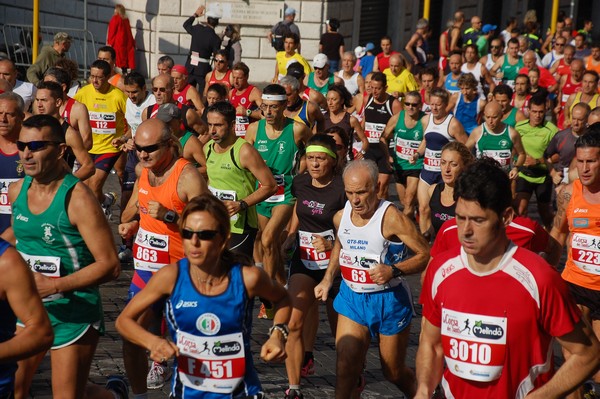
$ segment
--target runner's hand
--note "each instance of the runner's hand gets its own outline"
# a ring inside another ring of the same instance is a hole
[[[371,267],[368,271],[372,281],[379,285],[385,284],[390,281],[393,276],[393,269],[388,265],[378,263]]]
[[[239,201],[231,201],[225,200],[223,202],[225,206],[226,207],[230,217],[235,215],[236,214],[240,211],[240,205]]]
[[[157,337],[158,339],[151,344],[149,348],[151,360],[162,363],[175,356],[179,356],[179,350],[174,343],[163,338]]]
[[[315,250],[319,253],[330,251],[333,247],[333,242],[324,238],[324,237],[320,236],[316,234],[312,234],[312,244]]]
[[[314,288],[315,298],[324,302],[327,300],[328,296],[329,290],[331,287],[332,283],[325,278]]]
[[[130,221],[132,222],[123,223],[119,224],[118,228],[118,232],[120,236],[124,239],[128,239],[135,235],[137,231],[139,224],[137,221]]]
[[[164,216],[167,211],[167,208],[163,207],[159,202],[150,200],[148,203],[148,215],[155,219],[162,221]]]
[[[274,332],[265,343],[262,347],[260,355],[261,359],[267,362],[281,362],[285,360],[287,356],[285,349],[285,342]]]
[[[58,290],[56,286],[56,279],[54,278],[47,277],[41,273],[33,273],[37,289],[40,296],[42,298],[46,297],[50,295],[58,293]]]

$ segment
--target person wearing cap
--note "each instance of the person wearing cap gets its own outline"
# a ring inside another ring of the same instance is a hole
[[[206,159],[202,150],[203,145],[195,134],[182,128],[181,117],[182,119],[182,113],[176,104],[170,103],[166,103],[160,105],[156,114],[156,118],[161,120],[167,124],[173,135],[178,139],[182,149],[180,156],[195,165],[203,176],[206,174]]]
[[[134,238],[133,256],[135,269],[128,296],[131,299],[141,291],[153,275],[165,265],[176,262],[184,257],[182,242],[178,227],[178,220],[186,204],[193,198],[208,191],[205,180],[191,163],[179,156],[179,146],[168,125],[156,117],[143,122],[138,126],[134,140],[134,147],[139,160],[136,170],[138,177],[131,197],[121,216],[121,223],[117,229],[123,239]],[[161,388],[168,379],[169,368],[165,362],[153,362],[152,373],[148,375],[148,364],[146,350],[124,339],[123,344],[123,354],[126,372],[134,395],[142,395],[147,393],[148,386],[154,388]],[[159,328],[164,304],[147,308],[138,320],[145,329],[151,326]],[[170,116],[175,110],[170,108],[160,115]]]
[[[0,79],[4,79],[10,84],[12,91],[23,99],[24,105],[24,112],[29,112],[31,104],[35,97],[36,88],[34,84],[28,82],[24,82],[17,79],[17,74],[18,74],[15,63],[6,57],[5,59],[0,59]]]
[[[164,74],[159,74],[152,79],[152,90],[156,99],[156,104],[148,106],[142,113],[142,121],[155,117],[160,105],[168,103],[176,104],[181,111],[181,131],[190,131],[196,134],[202,139],[208,140],[204,135],[206,131],[206,124],[203,122],[199,113],[187,105],[178,102],[173,98],[174,84],[172,76]]]
[[[355,50],[355,54],[359,61],[359,71],[364,79],[367,75],[373,71],[375,60],[376,58],[372,51],[373,51],[375,46],[371,41],[363,47],[358,46]]]
[[[221,40],[215,31],[221,17],[220,11],[215,7],[217,3],[211,3],[208,9],[203,5],[198,8],[193,15],[184,22],[183,26],[187,33],[191,35],[191,41],[189,53],[185,65],[189,73],[189,83],[197,88],[199,93],[204,93],[205,77],[207,73],[211,71],[210,59],[220,48],[221,44]],[[193,24],[196,18],[205,14],[205,10],[207,19],[205,23]]]
[[[284,36],[284,50],[277,52],[276,56],[275,73],[271,83],[277,83],[279,79],[283,77],[287,72],[287,68],[293,63],[299,63],[303,66],[305,75],[309,74],[312,70],[306,59],[297,51],[299,43],[299,36],[294,33],[289,33]]]
[[[339,63],[343,56],[345,49],[344,42],[344,38],[338,31],[341,22],[337,19],[333,18],[326,21],[327,27],[327,32],[321,35],[319,46],[319,52],[324,54],[328,57],[331,71],[335,73],[339,68]]]
[[[177,64],[172,67],[170,74],[174,82],[173,91],[173,99],[177,102],[192,107],[201,114],[204,108],[201,96],[197,89],[193,85],[189,84],[188,72],[184,65]]]
[[[53,44],[49,45],[43,47],[38,56],[35,63],[30,66],[27,70],[26,76],[28,81],[35,85],[42,79],[47,69],[54,66],[54,65],[58,59],[63,58],[70,48],[72,39],[71,39],[70,35],[64,32],[59,32],[55,34]]]
[[[329,67],[330,69],[328,57],[322,53],[318,53],[313,59],[313,64],[314,72],[310,72],[304,79],[304,84],[326,96],[330,86],[337,84],[344,84],[342,79],[330,72]]]
[[[305,101],[310,101],[318,105],[321,110],[327,110],[327,102],[325,96],[318,91],[314,89],[307,87],[304,83],[304,79],[306,75],[303,67],[300,63],[294,62],[289,65],[287,69],[287,75],[295,77],[299,82],[299,89],[300,97]]]
[[[475,43],[477,47],[480,58],[488,54],[488,44],[491,37],[494,36],[497,26],[489,24],[485,24],[482,29],[482,33],[479,37]]]
[[[297,48],[299,53],[301,48],[300,39],[301,35],[298,26],[294,22],[296,15],[296,10],[292,7],[287,7],[284,12],[284,20],[277,23],[272,28],[267,35],[269,42],[279,51],[279,45],[275,45],[276,41],[279,41],[284,44],[285,42],[285,35],[288,33],[293,33],[297,35]],[[282,34],[279,32],[285,32]]]

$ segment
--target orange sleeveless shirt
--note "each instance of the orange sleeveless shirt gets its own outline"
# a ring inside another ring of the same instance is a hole
[[[567,207],[567,216],[570,234],[568,240],[568,256],[564,270],[562,274],[563,279],[576,285],[593,290],[600,290],[600,205],[588,203],[583,196],[583,187],[580,180],[574,180],[573,185],[572,197]]]

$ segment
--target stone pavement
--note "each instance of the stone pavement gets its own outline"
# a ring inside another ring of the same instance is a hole
[[[124,306],[133,270],[131,265],[123,264],[123,269],[119,278],[101,287],[105,317],[106,333],[100,340],[92,366],[89,379],[90,383],[104,385],[108,376],[112,374],[126,375],[123,363],[121,339],[114,326],[114,322]],[[335,352],[334,341],[331,336],[324,305],[320,305],[320,325],[314,351],[316,370],[313,376],[302,380],[303,394],[306,399],[321,398],[330,398],[334,397],[335,375]],[[258,356],[262,344],[266,339],[271,322],[257,319],[259,300],[255,304],[252,340],[252,349],[258,374],[268,398],[283,398],[288,384],[284,364],[268,364],[261,361]],[[363,399],[386,398],[402,398],[403,396],[397,388],[385,380],[380,369],[377,342],[372,342],[367,355],[365,376],[367,384],[362,394]],[[49,356],[45,357],[34,379],[30,396],[37,399],[52,399]],[[407,355],[407,362],[410,367],[414,367],[420,329],[420,305],[416,309],[418,316],[413,319],[412,328]],[[149,390],[149,399],[168,398],[169,388],[164,386],[161,390]],[[417,300],[420,287],[417,276],[411,276],[409,282],[413,288],[413,298]],[[104,190],[119,192],[115,175],[111,175]],[[116,232],[119,211],[116,211],[111,222],[115,237],[115,245],[121,242]]]

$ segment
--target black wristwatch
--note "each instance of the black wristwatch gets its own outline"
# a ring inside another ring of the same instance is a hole
[[[394,266],[392,266],[393,268],[393,278],[401,277],[404,276],[404,272],[398,268]]]
[[[249,205],[243,200],[241,200],[239,201],[240,211],[244,211],[248,209]]]
[[[178,215],[175,211],[171,210],[168,210],[165,214],[163,218],[163,221],[167,223],[175,223],[178,217]]]

